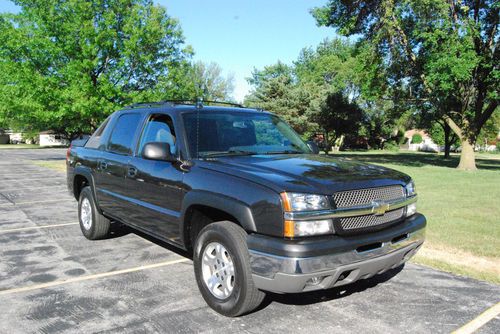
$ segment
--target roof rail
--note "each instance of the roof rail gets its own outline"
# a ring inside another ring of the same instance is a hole
[[[166,104],[177,105],[193,105],[199,108],[203,107],[203,105],[209,105],[207,104],[216,105],[227,105],[241,108],[245,107],[241,104],[236,103],[221,101],[210,101],[212,100],[205,101],[201,99],[195,100],[167,100],[151,102],[143,102],[135,103],[127,107],[135,108],[147,106],[160,105]]]

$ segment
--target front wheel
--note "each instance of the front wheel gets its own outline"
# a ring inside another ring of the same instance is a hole
[[[232,317],[241,315],[250,312],[260,305],[265,296],[264,292],[257,289],[253,283],[245,231],[233,222],[223,221],[210,224],[201,230],[196,240],[194,250],[194,267],[197,283],[202,296],[210,307],[221,314]]]

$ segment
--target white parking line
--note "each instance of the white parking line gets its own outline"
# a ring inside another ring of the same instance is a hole
[[[67,280],[56,281],[42,284],[4,290],[0,290],[0,296],[21,292],[23,292],[53,287],[71,283],[79,282],[89,280],[102,278],[107,277],[150,269],[167,266],[183,262],[191,261],[189,259],[183,258],[181,259],[174,260],[153,264],[147,265],[126,269],[97,274],[89,275],[67,279]]]
[[[453,332],[453,334],[468,334],[476,332],[478,329],[493,319],[500,314],[500,302],[488,309],[482,313],[477,317],[468,323]]]
[[[54,228],[58,227],[74,225],[78,225],[79,223],[72,222],[72,223],[57,224],[47,225],[38,226],[19,228],[3,230],[0,229],[0,234],[15,232],[38,229]]]

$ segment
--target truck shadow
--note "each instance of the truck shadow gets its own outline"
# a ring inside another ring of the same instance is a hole
[[[325,290],[321,290],[303,293],[289,294],[284,294],[268,293],[265,299],[256,311],[266,308],[269,305],[274,302],[289,305],[307,305],[325,302],[346,297],[366,290],[374,287],[391,279],[404,269],[404,263],[403,265],[376,276],[369,279],[364,279],[348,285],[333,288]]]
[[[157,245],[167,250],[192,260],[192,255],[189,253],[171,244],[149,235],[138,230],[118,222],[113,221],[110,228],[110,234],[107,239],[119,238],[131,233],[136,235]]]

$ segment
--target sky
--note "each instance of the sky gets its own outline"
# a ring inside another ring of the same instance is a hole
[[[310,46],[314,47],[326,38],[333,38],[335,34],[332,28],[317,27],[314,19],[309,12],[311,8],[324,5],[328,0],[167,0],[154,0],[158,3],[166,7],[169,15],[178,19],[185,36],[186,43],[192,46],[195,52],[194,61],[217,62],[224,71],[225,75],[233,75],[235,84],[234,97],[240,103],[251,88],[246,80],[254,68],[260,69],[279,60],[290,65],[297,58],[301,49]],[[0,12],[15,12],[19,9],[8,0],[0,0]]]

